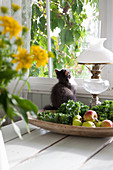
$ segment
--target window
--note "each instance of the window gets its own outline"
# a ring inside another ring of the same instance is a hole
[[[101,37],[106,37],[107,39],[107,40],[104,45],[107,48],[113,52],[113,19],[113,15],[112,11],[113,7],[113,1],[111,0],[108,1],[104,0],[99,0],[99,20],[101,20]],[[108,90],[100,95],[102,98],[107,99],[113,99],[113,78],[112,74],[113,70],[113,65],[106,65],[103,69],[101,75],[102,78],[105,79],[109,80],[110,84],[110,86]],[[42,92],[44,89],[44,92],[49,93],[50,91],[51,86],[56,82],[56,80],[48,78],[49,79],[42,78],[44,79],[37,78],[37,79],[32,77],[30,81],[32,86],[32,84],[35,84],[37,83],[39,86],[35,88],[35,85],[33,87],[36,91],[37,88],[41,90]],[[77,79],[76,77],[76,81],[78,85],[77,94],[79,96],[83,96],[87,97],[89,94],[83,89],[82,84],[83,79]],[[42,83],[44,87],[41,87],[41,86]],[[39,84],[40,82],[41,84]]]
[[[87,69],[83,66],[77,64],[77,57],[83,49],[87,47],[89,39],[93,38],[98,36],[98,4],[98,0],[92,3],[88,3],[86,6],[86,1],[77,0],[79,1],[66,1],[56,0],[48,1],[50,0],[43,1],[39,0],[37,1],[33,0],[32,11],[32,15],[31,24],[32,22],[31,31],[31,43],[38,44],[44,48],[45,49],[47,49],[47,43],[48,45],[47,38],[47,30],[50,29],[48,32],[51,37],[51,41],[48,47],[51,48],[51,49],[55,56],[51,65],[49,63],[49,68],[53,63],[53,73],[55,68],[61,69],[62,68],[69,68],[72,72],[75,77],[84,77],[89,74],[88,69]],[[31,70],[31,76],[39,76],[44,77],[48,76],[48,67],[46,66],[45,68],[41,67],[37,69],[34,62],[34,64]],[[46,13],[49,13],[49,9],[45,10],[49,5],[49,1],[50,3],[50,23],[50,27],[46,27],[49,26],[48,21],[49,23],[49,19],[47,20]],[[81,72],[83,68],[84,72]],[[52,75],[55,76],[55,73]]]
[[[107,40],[104,45],[107,48],[113,52],[113,11],[112,13],[113,5],[113,0],[105,1],[107,0],[99,0],[99,20],[101,20],[101,37],[106,37],[107,39]],[[30,80],[31,90],[32,90],[37,93],[40,93],[49,94],[52,86],[57,80],[53,78],[46,78],[30,77],[29,82]],[[108,65],[103,68],[101,75],[102,78],[105,79],[109,80],[110,84],[110,86],[108,90],[100,95],[102,97],[105,99],[113,99],[113,65],[111,64],[112,65]],[[21,5],[21,2],[23,2],[24,7],[23,9],[27,12],[23,13],[26,17],[26,23],[29,28],[30,28],[30,17],[31,17],[29,12],[30,10],[31,0],[22,0],[18,1],[18,0],[13,1],[19,5]],[[89,94],[83,89],[82,84],[83,79],[76,78],[76,81],[78,85],[77,94],[78,96],[85,97],[83,96],[88,97]],[[0,5],[7,5],[9,8],[10,6],[11,1],[1,0],[0,3]],[[16,16],[14,17],[18,17],[20,20],[21,23],[22,19],[22,11],[20,11],[20,13]],[[30,32],[28,36],[27,42],[30,38]],[[44,22],[43,18],[42,21],[43,22]],[[41,2],[46,2],[44,1],[43,1]],[[46,70],[48,71],[47,68]],[[36,26],[35,24],[34,26]],[[43,29],[42,27],[41,29]],[[10,11],[9,12],[10,14]],[[47,40],[47,37],[46,38]],[[45,43],[46,45],[46,42]],[[29,49],[29,46],[28,47]]]

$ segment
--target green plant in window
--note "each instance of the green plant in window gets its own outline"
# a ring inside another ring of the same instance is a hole
[[[85,4],[90,3],[90,5],[98,5],[98,0],[86,0],[88,1],[82,0],[53,0],[51,1],[50,2],[50,20],[51,30],[54,34],[51,38],[51,45],[52,51],[54,54],[53,65],[53,69],[57,68],[60,69],[64,67],[69,68],[71,68],[71,70],[74,74],[75,75],[79,74],[80,71],[84,68],[79,66],[78,70],[77,59],[77,53],[80,52],[80,48],[82,44],[83,39],[85,35],[85,27],[83,27],[83,22],[87,17],[84,7]],[[42,1],[38,0],[32,5],[32,9],[31,30],[31,44],[38,44],[43,47],[47,50],[47,30],[46,9],[46,1],[40,0]],[[47,74],[47,67],[45,67],[43,71]],[[31,72],[35,72],[32,69]],[[39,70],[39,74],[40,76],[40,72]],[[94,8],[97,9],[99,8]]]

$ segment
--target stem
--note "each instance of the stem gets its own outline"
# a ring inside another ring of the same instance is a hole
[[[12,93],[14,94],[18,84],[20,80],[19,78],[18,81],[17,81]]]
[[[17,94],[18,96],[20,94],[27,81],[29,79],[27,78],[24,82]]]

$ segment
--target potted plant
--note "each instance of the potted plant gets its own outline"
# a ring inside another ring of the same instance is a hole
[[[0,33],[0,127],[1,127],[6,117],[8,117],[11,121],[13,125],[15,130],[21,139],[21,137],[22,137],[19,129],[15,123],[14,124],[14,120],[15,116],[21,117],[25,122],[26,123],[26,127],[29,133],[28,122],[28,117],[27,112],[34,116],[37,116],[38,108],[38,107],[29,100],[23,98],[19,96],[20,93],[23,87],[27,82],[28,85],[28,83],[27,79],[22,79],[25,75],[29,68],[31,68],[33,62],[35,61],[38,68],[40,65],[44,65],[47,63],[48,59],[48,55],[46,51],[35,45],[31,46],[31,50],[29,53],[24,47],[24,42],[23,38],[26,33],[28,30],[28,28],[24,26],[20,26],[17,20],[14,19],[13,16],[8,16],[7,14],[8,8],[2,6],[1,8],[2,16],[0,16],[0,30],[2,30]],[[6,156],[5,149],[3,144],[3,140],[1,130],[0,131],[0,170],[8,170],[8,165],[7,160],[5,160]],[[9,83],[13,80],[17,80],[17,82],[11,94],[8,90],[8,87]],[[14,13],[21,8],[16,4],[12,3],[12,9]],[[20,81],[23,81],[23,84],[17,94],[15,94],[16,89]]]

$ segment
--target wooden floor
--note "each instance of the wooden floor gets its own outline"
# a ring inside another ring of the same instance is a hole
[[[31,125],[29,125],[31,132],[30,134],[27,133],[23,122],[21,121],[20,121],[16,124],[21,127],[21,132],[23,135],[23,140],[19,139],[15,133],[11,124],[3,128],[2,130],[5,142],[6,150],[9,162],[10,168],[10,170],[113,170],[113,147],[112,138],[95,138],[81,137],[66,135],[57,134]]]

